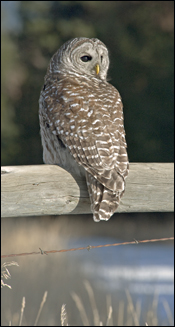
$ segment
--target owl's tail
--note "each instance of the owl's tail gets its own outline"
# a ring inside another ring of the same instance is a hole
[[[93,213],[93,218],[95,222],[100,222],[98,221],[103,220],[108,221],[112,215],[113,215],[117,208],[119,204],[121,196],[123,195],[124,191],[115,193],[105,187],[105,186],[98,182],[98,180],[96,179],[90,174],[86,172],[86,178],[91,204],[91,209]]]

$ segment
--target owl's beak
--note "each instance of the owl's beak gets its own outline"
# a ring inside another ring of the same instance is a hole
[[[95,65],[95,69],[97,76],[99,74],[100,68],[99,64],[97,64]]]

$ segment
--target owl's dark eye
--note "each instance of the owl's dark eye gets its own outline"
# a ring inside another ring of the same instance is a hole
[[[81,59],[83,62],[87,62],[92,60],[92,57],[87,55],[83,56],[82,55]]]
[[[103,59],[103,56],[101,56],[101,63]]]

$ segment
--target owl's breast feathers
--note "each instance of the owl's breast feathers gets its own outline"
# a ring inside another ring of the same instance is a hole
[[[91,78],[91,84],[86,77],[81,82],[76,78],[66,77],[62,79],[55,78],[50,81],[49,75],[45,81],[45,85],[41,94],[41,99],[46,114],[48,118],[48,123],[53,134],[59,136],[63,143],[70,151],[76,162],[84,167],[86,171],[92,175],[107,188],[114,192],[120,191],[124,192],[124,181],[128,174],[128,158],[126,148],[125,134],[123,122],[123,108],[121,98],[119,92],[113,86],[106,82],[99,81],[95,78]]]

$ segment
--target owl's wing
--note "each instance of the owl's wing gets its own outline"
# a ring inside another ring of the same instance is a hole
[[[104,99],[97,101],[93,93],[88,94],[83,85],[78,84],[74,84],[67,79],[63,81],[47,82],[45,85],[42,96],[49,121],[48,122],[53,133],[59,137],[66,147],[68,147],[72,155],[78,164],[82,165],[90,174],[106,187],[114,192],[118,190],[122,192],[124,189],[124,180],[127,174],[128,162],[126,147],[125,134],[123,125],[122,104],[118,94],[114,94],[115,87],[112,91],[110,101],[106,101],[106,106],[104,106]]]

